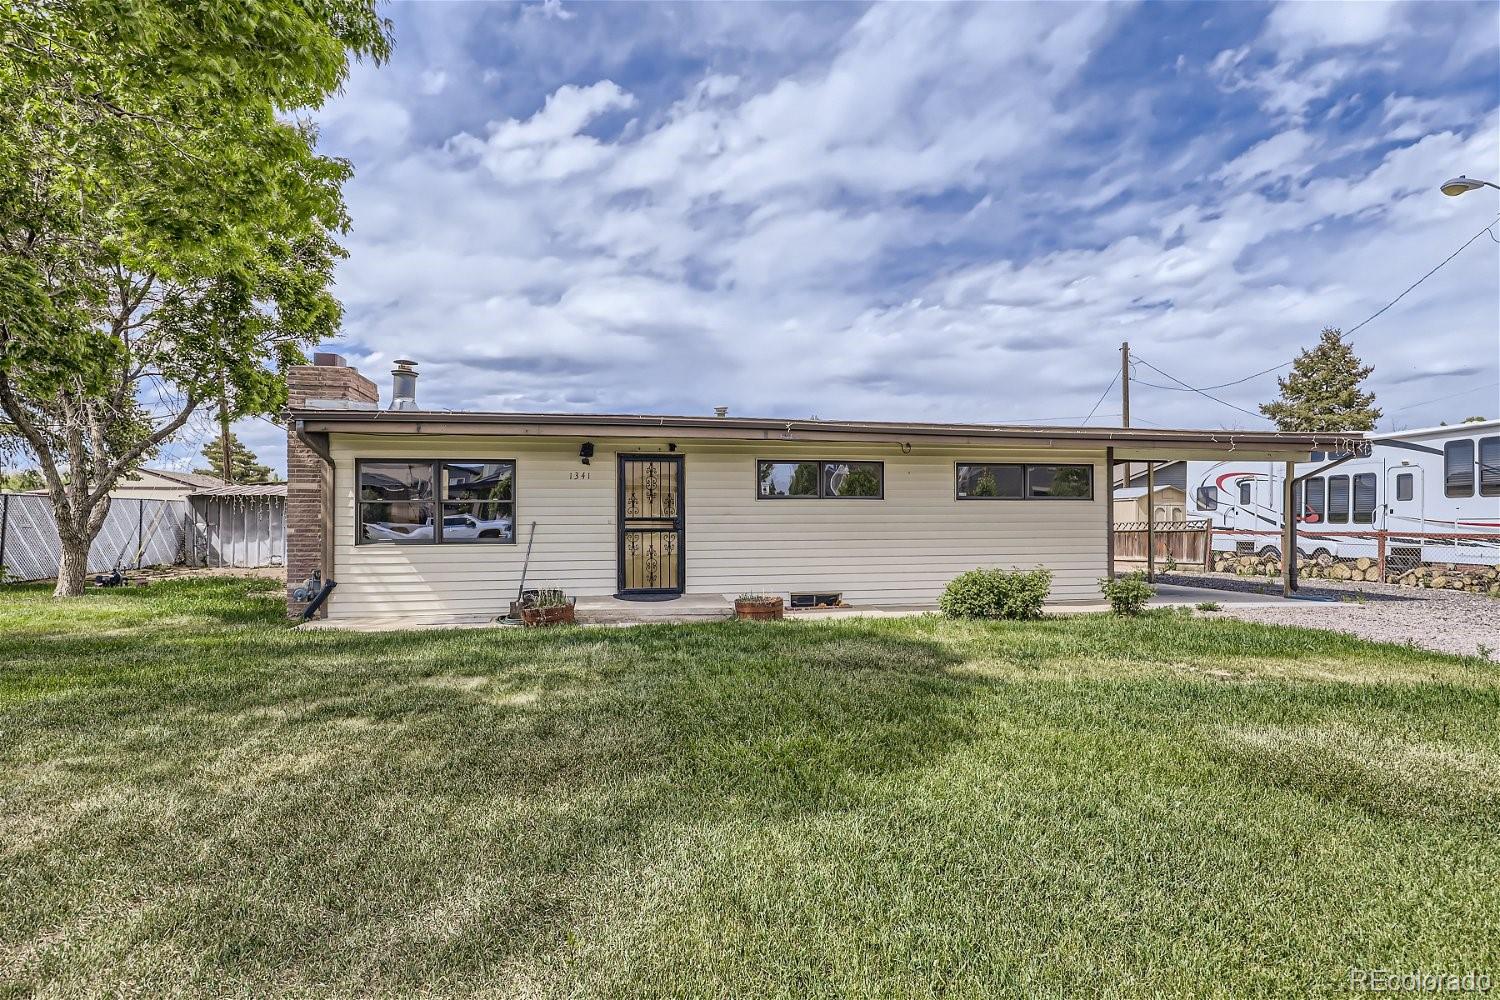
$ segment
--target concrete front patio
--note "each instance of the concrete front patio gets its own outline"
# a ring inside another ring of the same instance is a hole
[[[662,601],[628,601],[610,597],[580,597],[575,606],[579,625],[618,626],[661,623],[688,623],[727,620],[735,616],[731,597],[699,594]],[[493,615],[471,614],[379,616],[315,620],[299,626],[304,629],[367,632],[434,629],[501,627]],[[1157,596],[1149,603],[1154,607],[1190,606],[1210,602],[1223,606],[1252,607],[1303,606],[1315,601],[1191,586],[1157,584]],[[814,619],[865,617],[898,617],[937,612],[936,604],[876,604],[824,609],[788,611],[787,618]],[[1047,614],[1095,613],[1108,610],[1108,604],[1102,601],[1049,603]]]

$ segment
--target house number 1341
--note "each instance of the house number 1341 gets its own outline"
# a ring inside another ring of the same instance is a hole
[[[574,480],[587,480],[591,478],[591,473],[588,471],[575,471],[570,473],[569,479]]]

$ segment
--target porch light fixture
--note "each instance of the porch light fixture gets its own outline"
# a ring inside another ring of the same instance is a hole
[[[583,465],[591,465],[591,459],[595,452],[595,445],[591,442],[583,442],[580,447],[579,456]]]
[[[1486,186],[1500,189],[1500,185],[1487,181],[1469,178],[1463,174],[1448,180],[1439,187],[1443,194],[1451,197],[1455,197]]]

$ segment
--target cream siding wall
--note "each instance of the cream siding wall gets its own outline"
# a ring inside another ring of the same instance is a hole
[[[733,595],[743,592],[839,591],[853,604],[933,602],[951,577],[974,566],[1047,566],[1054,571],[1053,600],[1097,599],[1097,581],[1106,570],[1105,491],[1109,484],[1101,452],[925,447],[915,443],[905,456],[893,445],[851,446],[777,442],[727,443],[678,441],[685,463],[687,592]],[[334,435],[331,442],[335,463],[335,592],[330,601],[330,616],[502,612],[515,593],[532,521],[538,525],[527,586],[558,586],[579,597],[616,592],[616,456],[621,453],[666,453],[665,440],[598,441],[591,466],[580,465],[577,439]],[[516,458],[518,544],[355,544],[355,458]],[[954,464],[960,460],[1094,463],[1094,501],[956,501]],[[885,500],[756,500],[755,459],[865,459],[885,462]]]

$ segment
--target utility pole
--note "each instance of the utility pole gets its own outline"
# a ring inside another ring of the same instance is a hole
[[[225,485],[233,483],[232,466],[232,458],[230,442],[230,424],[227,406],[227,376],[221,371],[221,392],[219,412],[221,435],[221,453],[223,465],[221,478]]]
[[[1122,399],[1121,427],[1130,427],[1130,407],[1129,384],[1130,379],[1129,364],[1129,346],[1128,341],[1123,341],[1121,347],[1121,368],[1120,379]],[[1125,461],[1125,484],[1129,484],[1132,472],[1131,462]],[[1114,470],[1110,469],[1111,489],[1113,489],[1113,482]]]

